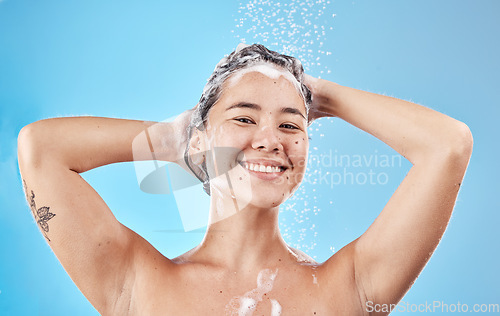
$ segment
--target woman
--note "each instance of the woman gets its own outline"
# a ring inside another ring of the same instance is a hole
[[[49,244],[75,283],[98,311],[106,315],[252,315],[352,315],[387,314],[382,304],[395,304],[401,299],[425,265],[446,229],[472,150],[472,136],[466,125],[438,112],[409,102],[357,90],[305,75],[298,60],[268,50],[259,44],[239,48],[218,64],[195,110],[186,112],[173,122],[163,124],[106,118],[86,117],[49,119],[33,123],[22,129],[19,138],[19,164],[31,210]],[[278,206],[287,199],[299,185],[305,171],[308,147],[307,126],[313,120],[325,116],[335,116],[379,138],[409,160],[414,165],[375,221],[364,234],[320,264],[286,244],[278,231]],[[132,140],[145,129],[149,138],[147,149],[155,148],[154,157],[159,160],[174,161],[193,171],[205,184],[206,191],[211,195],[210,219],[205,238],[199,246],[175,259],[165,258],[145,240],[118,222],[99,196],[78,174],[105,164],[151,158],[150,150],[132,151]]]

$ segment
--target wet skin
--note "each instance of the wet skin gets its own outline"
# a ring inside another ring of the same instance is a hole
[[[155,157],[172,163],[182,156],[187,145],[186,126],[192,110],[187,111],[172,123],[161,123],[94,117],[53,118],[32,123],[22,129],[18,141],[19,166],[31,212],[51,248],[74,282],[102,315],[216,315],[236,313],[241,310],[269,315],[281,309],[283,315],[367,315],[364,303],[395,304],[404,296],[424,267],[441,239],[449,221],[472,151],[473,140],[470,130],[465,124],[433,110],[408,102],[343,86],[321,79],[308,78],[306,82],[313,96],[312,119],[324,116],[335,116],[383,141],[411,162],[411,169],[370,227],[360,236],[320,265],[286,245],[278,229],[278,207],[297,187],[303,177],[308,147],[304,106],[299,92],[286,78],[251,72],[225,88],[221,98],[209,114],[206,130],[196,132],[190,143],[190,151],[200,163],[206,162],[211,176],[210,220],[205,237],[199,246],[170,261],[144,239],[118,221],[101,197],[79,174],[110,163],[153,159],[151,149],[159,146],[164,150],[154,151]],[[150,137],[136,154],[132,146],[138,135],[144,135],[146,127]],[[214,154],[218,148],[234,149],[224,155]]]
[[[229,147],[236,148],[232,156],[216,157],[206,154],[206,159],[211,175],[211,223],[201,244],[189,252],[170,261],[155,251],[142,269],[141,276],[134,285],[134,299],[131,306],[132,310],[152,314],[162,314],[167,310],[174,315],[210,315],[237,314],[240,309],[246,310],[249,315],[272,315],[273,305],[276,316],[277,304],[283,315],[330,315],[336,311],[357,313],[360,305],[352,276],[352,265],[339,257],[336,272],[332,274],[306,255],[287,246],[279,233],[278,224],[279,205],[287,199],[298,187],[305,171],[308,147],[306,111],[302,97],[293,85],[283,77],[272,79],[258,72],[250,72],[242,77],[238,82],[226,87],[218,103],[211,109],[206,130],[195,135],[191,154],[210,151],[217,147]],[[258,274],[268,270],[274,272],[276,277],[264,279],[272,286],[264,290],[257,283]],[[251,165],[273,165],[276,172],[266,173],[247,169]],[[225,176],[217,177],[221,170],[229,171],[230,187]],[[249,299],[257,306],[244,307],[245,298]],[[235,211],[234,196],[240,203]]]
[[[225,86],[221,98],[209,112],[208,123],[205,132],[198,132],[201,143],[199,147],[201,151],[211,151],[216,147],[228,147],[236,149],[232,156],[218,157],[207,155],[208,169],[215,171],[213,166],[214,160],[218,160],[218,170],[231,170],[233,179],[232,184],[238,199],[247,201],[253,206],[263,208],[274,208],[287,199],[299,185],[303,177],[306,165],[308,146],[306,111],[303,98],[291,83],[283,77],[272,79],[258,72],[250,72],[235,83]],[[280,166],[286,170],[282,172],[265,173],[244,169],[247,163]],[[215,192],[221,191],[220,198],[226,199],[229,192],[226,177],[220,177],[210,182]],[[215,178],[215,172],[211,172],[211,179]]]

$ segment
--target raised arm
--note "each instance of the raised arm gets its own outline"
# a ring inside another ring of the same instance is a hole
[[[117,315],[130,301],[131,289],[136,273],[136,265],[145,250],[167,265],[171,263],[160,255],[150,244],[116,220],[113,214],[98,194],[82,178],[79,173],[110,163],[129,161],[133,159],[152,159],[150,147],[166,149],[156,151],[156,159],[175,161],[180,144],[176,138],[178,127],[173,124],[91,117],[75,117],[50,119],[32,123],[21,130],[18,141],[19,164],[27,198],[33,215],[43,235],[61,263],[77,286],[100,313],[106,315]],[[143,152],[132,152],[132,143],[136,137],[146,131],[152,146],[135,146],[145,148]]]
[[[313,93],[314,103],[313,118],[330,115],[338,117],[380,139],[406,158],[414,165],[374,222],[363,235],[348,246],[352,248],[352,256],[356,280],[363,304],[369,301],[380,304],[397,303],[405,294],[426,264],[439,242],[448,224],[464,174],[466,170],[472,150],[472,137],[469,129],[465,124],[433,110],[416,104],[389,97],[366,92],[346,87],[324,80],[309,77],[308,81]]]

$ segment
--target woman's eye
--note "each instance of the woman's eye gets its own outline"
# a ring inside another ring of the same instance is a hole
[[[251,119],[247,118],[236,118],[235,120],[242,123],[252,124],[254,123]]]
[[[280,127],[287,129],[298,129],[298,127],[294,126],[296,125],[288,124],[281,124]]]

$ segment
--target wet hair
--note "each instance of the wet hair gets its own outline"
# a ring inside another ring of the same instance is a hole
[[[304,83],[304,71],[301,62],[296,58],[272,51],[259,44],[255,44],[241,48],[240,47],[224,58],[217,64],[204,89],[198,104],[192,115],[191,122],[188,128],[188,138],[190,141],[194,128],[204,130],[210,109],[214,106],[221,96],[223,89],[223,85],[229,77],[238,71],[258,64],[267,63],[278,67],[291,73],[299,83],[300,87],[300,92],[304,99],[304,103],[306,108],[306,118],[308,113],[311,102],[311,92]],[[184,159],[187,165],[191,170],[203,184],[205,192],[210,195],[210,191],[209,178],[205,162],[201,165],[201,172],[196,173],[192,166],[193,164],[189,156],[189,140],[187,147],[184,153]]]

